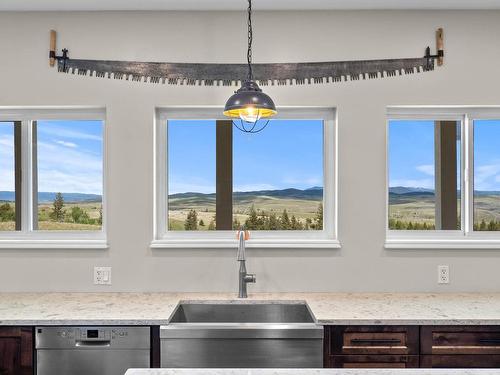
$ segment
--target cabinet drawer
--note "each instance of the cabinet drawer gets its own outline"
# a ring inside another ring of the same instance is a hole
[[[397,355],[406,354],[418,354],[419,331],[419,327],[415,326],[335,326],[331,328],[330,338],[331,346],[331,354],[353,355],[372,354],[393,354]]]
[[[500,356],[496,355],[423,355],[420,359],[420,367],[425,368],[500,368]]]
[[[330,357],[330,367],[337,368],[419,368],[419,356],[415,355],[408,356],[390,355],[340,355]]]
[[[500,326],[469,326],[465,327],[457,326],[425,326],[421,328],[421,354],[427,354],[458,355],[477,354],[490,355],[500,354]]]

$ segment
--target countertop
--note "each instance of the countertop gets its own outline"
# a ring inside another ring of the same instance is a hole
[[[487,375],[500,374],[500,370],[488,369],[129,369],[125,375]]]
[[[234,293],[0,293],[0,325],[165,325],[179,301],[193,301],[227,303],[258,303],[262,301],[281,304],[285,301],[306,301],[319,324],[354,325],[402,324],[411,325],[500,325],[500,293],[492,294],[479,293],[445,294],[414,293],[410,294],[380,293],[252,293],[247,300],[238,300]]]

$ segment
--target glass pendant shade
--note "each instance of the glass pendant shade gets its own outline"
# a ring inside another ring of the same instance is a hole
[[[231,118],[239,118],[246,122],[253,123],[261,119],[269,118],[273,116],[277,113],[275,105],[272,99],[260,89],[258,85],[253,81],[245,81],[240,89],[239,89],[227,100],[224,110],[224,115]]]

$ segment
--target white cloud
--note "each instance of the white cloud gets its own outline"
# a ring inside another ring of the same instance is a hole
[[[390,186],[393,187],[401,186],[404,187],[417,187],[429,189],[434,189],[434,183],[435,183],[434,179],[397,179],[395,180],[391,180],[390,182]]]
[[[38,142],[38,190],[52,192],[72,192],[102,194],[102,172],[103,162],[100,156],[84,150],[75,149],[59,143],[54,143]]]
[[[431,164],[429,165],[420,165],[415,168],[418,170],[418,171],[428,175],[434,177],[435,173],[435,166]]]
[[[58,140],[60,141],[55,141],[55,143],[56,143],[63,146],[70,148],[76,148],[78,147],[77,144],[73,143],[74,142],[69,142]]]
[[[494,164],[482,165],[475,168],[474,177],[475,190],[487,190],[500,189],[500,188],[496,183],[500,182],[500,162]]]
[[[68,138],[72,139],[98,141],[102,141],[102,136],[81,132],[62,126],[55,126],[51,125],[52,126],[40,126],[37,128],[37,132],[62,138]]]

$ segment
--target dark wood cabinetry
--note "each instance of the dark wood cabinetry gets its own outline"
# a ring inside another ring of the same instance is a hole
[[[364,368],[406,368],[419,367],[419,326],[332,326],[325,328],[325,367]]]
[[[445,367],[450,368],[496,368],[500,367],[500,326],[421,326],[421,367],[436,368],[441,368]]]
[[[500,326],[325,326],[324,367],[360,368],[412,368],[416,367],[429,368],[500,368]]]
[[[33,327],[0,327],[0,375],[32,375],[34,371],[33,360]]]

